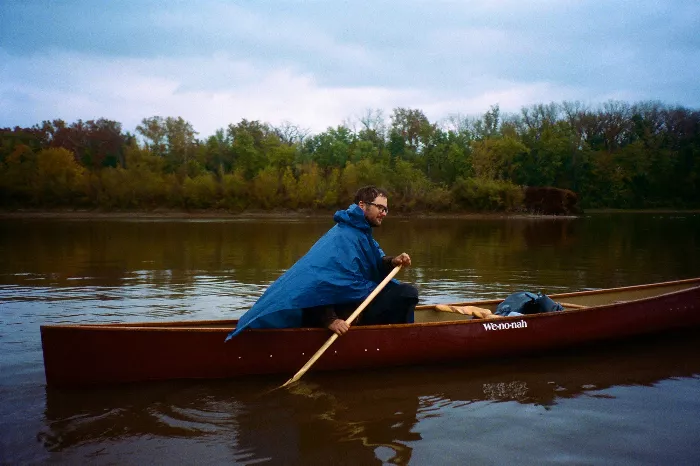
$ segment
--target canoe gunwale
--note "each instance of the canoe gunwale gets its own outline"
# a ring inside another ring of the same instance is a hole
[[[549,298],[556,299],[586,296],[599,295],[629,291],[637,291],[649,289],[696,283],[700,286],[700,278],[687,279],[649,284],[628,286],[624,287],[607,288],[570,292],[552,294],[548,294]],[[449,303],[449,305],[459,306],[470,305],[491,305],[501,303],[504,298],[498,299],[484,300],[453,303]],[[429,309],[435,305],[420,305],[415,309]],[[684,291],[696,287],[690,287],[679,291]],[[652,296],[655,298],[663,294]]]

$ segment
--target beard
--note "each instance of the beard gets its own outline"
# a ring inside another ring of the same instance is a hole
[[[371,227],[374,228],[379,227],[381,226],[381,222],[380,220],[376,218],[374,219],[370,219],[368,218],[367,220]]]

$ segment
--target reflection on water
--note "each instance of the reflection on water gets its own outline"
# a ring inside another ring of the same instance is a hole
[[[693,445],[700,430],[698,335],[553,354],[519,360],[492,361],[474,365],[308,375],[293,389],[263,394],[283,381],[275,379],[147,384],[76,391],[56,391],[44,386],[39,326],[44,323],[235,318],[245,311],[274,279],[290,266],[331,226],[331,219],[313,218],[288,221],[123,221],[0,220],[0,454],[0,463],[32,463],[36,462],[142,464],[158,458],[170,462],[306,464],[367,464],[562,463],[699,463]],[[375,235],[386,253],[410,252],[414,266],[401,272],[401,279],[419,285],[422,303],[499,297],[518,289],[553,292],[630,285],[700,276],[700,214],[655,215],[617,214],[568,219],[388,219]]]
[[[398,464],[408,464],[415,448],[421,447],[426,439],[440,433],[428,427],[446,422],[452,423],[450,429],[462,430],[471,441],[490,443],[501,433],[488,431],[489,422],[475,427],[473,414],[495,403],[516,402],[520,405],[556,409],[568,399],[583,398],[592,406],[615,398],[611,389],[617,386],[653,386],[662,380],[692,378],[700,375],[700,359],[696,357],[700,347],[696,332],[603,346],[532,358],[484,363],[472,367],[450,366],[353,373],[311,374],[291,388],[269,391],[281,381],[268,378],[243,381],[183,382],[131,385],[122,387],[72,391],[47,389],[46,427],[38,436],[43,446],[63,459],[85,454],[93,447],[121,441],[136,442],[141,438],[194,439],[227,443],[229,449],[220,459],[231,458],[244,463],[269,460],[276,464],[373,464],[382,461]],[[656,414],[640,415],[643,421],[653,424],[671,423],[678,412],[672,408],[659,419]],[[658,404],[657,395],[650,392],[643,401]],[[541,450],[546,451],[547,437],[539,439]],[[533,410],[530,421],[538,423],[539,412]],[[458,448],[452,454],[467,458],[467,454]],[[533,429],[546,431],[552,427],[533,425]],[[459,439],[451,439],[449,443],[459,444]]]

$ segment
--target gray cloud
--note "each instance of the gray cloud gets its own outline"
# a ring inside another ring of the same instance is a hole
[[[154,0],[109,2],[79,1],[30,1],[0,4],[0,126],[37,123],[37,118],[95,118],[115,114],[125,123],[155,114],[176,111],[205,133],[215,122],[200,111],[205,104],[216,106],[215,96],[235,109],[208,109],[222,118],[258,118],[269,121],[284,119],[322,129],[340,123],[344,117],[360,111],[359,104],[375,108],[390,106],[417,106],[436,119],[451,113],[482,113],[495,103],[512,112],[522,105],[576,99],[593,104],[613,98],[628,100],[655,100],[692,107],[700,106],[700,86],[696,85],[700,64],[700,3],[693,1],[620,1],[616,2],[543,0],[525,2],[512,0],[451,2],[295,2],[235,3],[223,1],[163,2]]]

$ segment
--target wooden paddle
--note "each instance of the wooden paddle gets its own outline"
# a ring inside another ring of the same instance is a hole
[[[350,325],[370,303],[394,276],[398,273],[401,268],[400,264],[394,268],[364,301],[360,305],[350,316],[345,322]],[[300,379],[308,370],[333,343],[338,337],[334,332],[333,334],[325,343],[311,358],[297,373],[280,387],[284,387]]]

